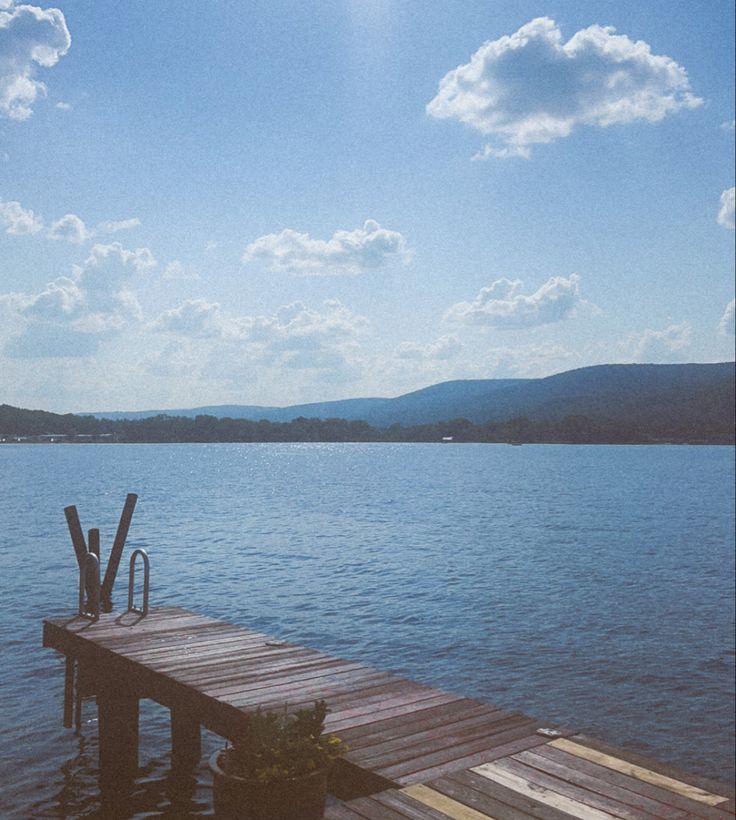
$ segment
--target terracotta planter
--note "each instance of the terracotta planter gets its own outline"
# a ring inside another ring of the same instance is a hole
[[[224,820],[318,820],[323,817],[327,792],[327,770],[321,770],[295,779],[266,783],[246,779],[225,773],[219,763],[221,750],[210,756],[209,767],[213,774],[213,785],[215,816]]]

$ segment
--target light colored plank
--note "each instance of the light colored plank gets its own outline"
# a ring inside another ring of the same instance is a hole
[[[522,777],[502,769],[494,763],[488,763],[471,769],[470,771],[494,781],[534,800],[560,810],[583,820],[610,820],[616,816],[588,806],[578,801],[536,784],[531,783]]]
[[[492,820],[492,816],[482,813],[455,800],[427,786],[420,784],[416,784],[400,790],[401,792],[423,804],[442,812],[454,820]]]
[[[601,752],[566,739],[555,739],[550,745],[582,758],[656,786],[658,786],[691,799],[712,806],[716,806],[729,798],[711,793],[692,785],[661,774],[651,770]]]

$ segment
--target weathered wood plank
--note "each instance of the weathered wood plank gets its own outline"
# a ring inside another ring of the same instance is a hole
[[[636,812],[645,812],[652,816],[664,818],[682,818],[686,812],[637,792],[628,789],[605,778],[597,777],[579,768],[564,764],[539,753],[534,749],[514,755],[512,759],[533,767],[549,775],[587,789],[629,806]]]
[[[494,762],[475,767],[472,771],[482,776],[497,782],[536,800],[545,803],[570,815],[587,820],[611,820],[615,815],[591,807],[578,801],[528,781],[524,778],[501,768],[498,762]]]
[[[433,788],[453,796],[462,788],[467,789],[465,800],[472,801],[472,793],[481,793],[491,808],[491,813],[500,820],[517,820],[517,818],[533,817],[539,820],[569,820],[570,815],[511,789],[496,782],[482,777],[468,770],[464,770],[430,782]]]
[[[650,798],[666,806],[709,820],[723,820],[722,804],[717,809],[689,799],[674,792],[670,791],[571,754],[549,744],[534,748],[534,753],[572,769],[581,774],[586,774],[625,789],[630,792]]]
[[[488,748],[463,758],[450,761],[396,778],[401,785],[409,785],[419,782],[429,782],[434,779],[450,774],[459,770],[474,767],[501,759],[522,750],[542,744],[546,740],[535,734],[527,734],[494,747]]]
[[[659,773],[649,769],[580,744],[568,739],[556,739],[551,745],[578,756],[652,784],[687,797],[692,800],[714,806],[727,801],[728,797],[711,793],[685,782]]]
[[[637,809],[619,800],[581,786],[577,781],[571,782],[530,765],[520,762],[515,755],[513,758],[500,760],[495,765],[509,773],[519,776],[529,783],[567,797],[587,806],[627,820],[634,820],[656,816],[643,808]]]
[[[369,768],[390,758],[396,761],[417,756],[427,749],[439,749],[460,746],[478,738],[485,737],[494,732],[497,726],[503,725],[510,726],[520,722],[525,722],[529,720],[519,713],[515,715],[498,711],[497,713],[486,714],[458,724],[450,722],[439,729],[414,735],[407,735],[397,740],[368,747],[356,753],[353,758]]]
[[[420,802],[410,796],[398,791],[390,790],[373,796],[373,798],[380,806],[387,806],[397,811],[408,820],[447,820],[447,814]]]
[[[423,784],[416,784],[403,789],[403,793],[423,804],[440,811],[454,820],[487,820],[491,815],[479,811],[472,807],[463,804],[454,799]]]
[[[487,733],[470,741],[461,743],[452,747],[417,755],[407,760],[383,766],[380,762],[374,762],[373,767],[384,776],[394,780],[414,772],[430,770],[439,765],[464,758],[474,753],[482,752],[509,741],[527,736],[536,724],[523,716],[513,722],[505,721],[497,726],[493,725],[489,727]]]

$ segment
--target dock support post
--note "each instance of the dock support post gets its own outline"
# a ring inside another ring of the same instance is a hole
[[[201,734],[199,722],[186,710],[179,707],[171,707],[172,769],[178,771],[190,770],[198,764],[201,758]]]
[[[137,693],[125,689],[126,681],[117,683],[107,680],[100,683],[97,693],[99,728],[99,771],[100,787],[102,791],[118,791],[129,787],[137,774],[138,764],[138,741],[139,701]]]

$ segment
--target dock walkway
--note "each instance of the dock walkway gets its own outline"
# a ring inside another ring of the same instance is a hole
[[[719,820],[734,813],[733,793],[723,786],[668,770],[658,764],[632,762],[631,757],[564,730],[554,739],[539,733],[541,724],[528,716],[440,690],[359,663],[345,660],[179,608],[152,609],[144,619],[135,613],[102,615],[96,624],[79,617],[43,621],[43,644],[77,661],[93,681],[99,711],[101,784],[136,775],[138,746],[138,700],[150,698],[172,710],[172,764],[194,763],[200,758],[200,725],[228,739],[238,734],[255,708],[296,710],[323,698],[330,708],[325,729],[346,741],[350,749],[339,765],[336,794],[347,802],[331,807],[325,816],[334,820],[430,818],[469,820],[492,817],[696,817]]]

